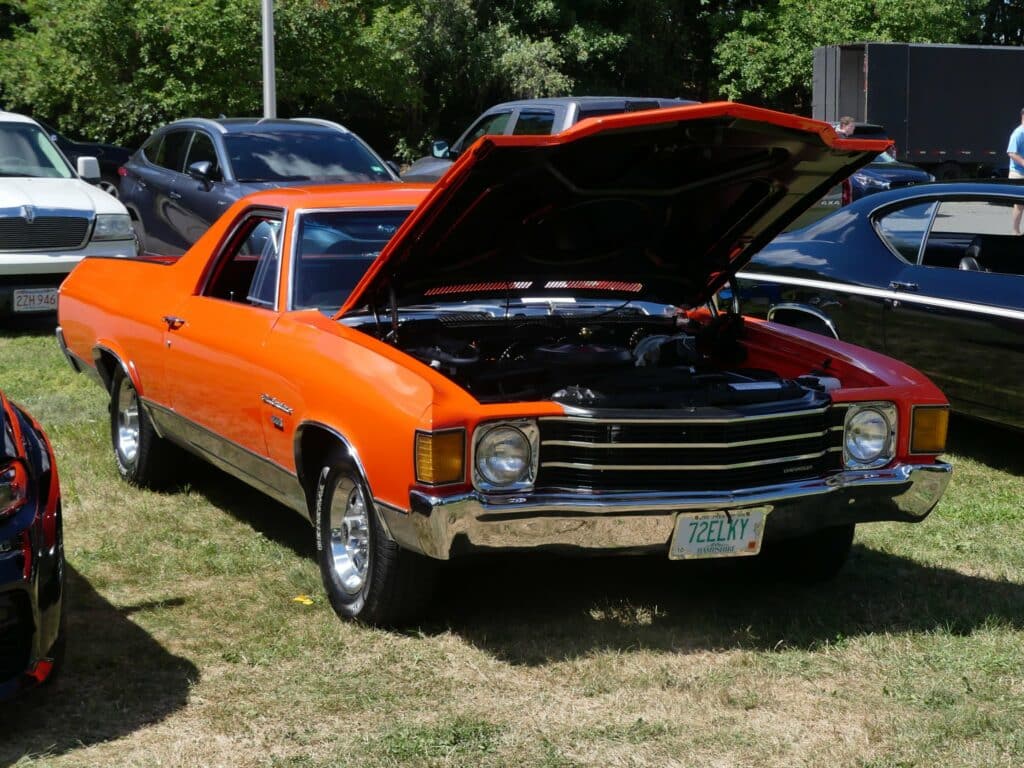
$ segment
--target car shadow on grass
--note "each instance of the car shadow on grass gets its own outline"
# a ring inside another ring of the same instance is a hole
[[[969,417],[953,414],[950,420],[947,447],[951,453],[971,458],[987,466],[1007,472],[1017,476],[1024,476],[1024,453],[1019,450],[1021,432],[1005,426],[973,419]]]
[[[140,611],[173,609],[180,601],[168,601],[117,608],[102,597],[80,573],[68,566],[67,650],[63,669],[51,683],[0,706],[0,765],[8,765],[27,755],[59,755],[74,749],[123,737],[148,724],[162,720],[186,705],[190,688],[199,678],[199,671],[190,661],[172,654],[130,618]]]
[[[497,658],[515,665],[537,665],[567,660],[610,649],[671,651],[817,649],[840,639],[869,634],[943,631],[966,635],[993,622],[1024,629],[1024,585],[970,576],[856,545],[844,570],[834,581],[810,587],[785,582],[758,560],[680,563],[650,558],[558,559],[522,558],[456,563],[449,569],[433,614],[437,623],[426,631],[453,632]]]
[[[53,336],[57,326],[57,313],[41,313],[39,314],[27,314],[23,316],[9,316],[0,318],[0,337],[39,336]]]

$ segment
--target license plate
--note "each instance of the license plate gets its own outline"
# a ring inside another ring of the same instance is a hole
[[[30,312],[53,311],[57,309],[58,288],[51,288],[22,289],[13,291],[14,312]]]
[[[762,508],[694,513],[680,513],[677,517],[675,529],[669,552],[670,559],[691,559],[758,555],[760,551],[765,521],[769,508]]]

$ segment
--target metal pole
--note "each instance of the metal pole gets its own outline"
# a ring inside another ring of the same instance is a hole
[[[262,0],[262,53],[264,118],[276,118],[276,93],[275,70],[273,8],[273,0]]]

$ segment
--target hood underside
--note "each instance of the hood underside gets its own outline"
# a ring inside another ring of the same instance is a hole
[[[839,139],[826,123],[732,103],[717,103],[634,113],[585,121],[557,136],[495,136],[482,138],[458,160],[396,234],[352,294],[339,315],[366,305],[423,303],[445,297],[565,294],[567,290],[619,294],[668,304],[695,305],[705,301],[772,238],[837,183],[884,151],[887,142]]]

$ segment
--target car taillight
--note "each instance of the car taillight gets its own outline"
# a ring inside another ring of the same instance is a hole
[[[126,167],[124,166],[120,166],[117,170],[119,176],[124,177],[128,176],[128,171]]]
[[[849,179],[845,179],[842,183],[841,204],[845,206],[852,202],[852,186]]]
[[[26,502],[28,495],[28,477],[26,469],[19,460],[3,467],[0,471],[0,519],[11,516]]]

